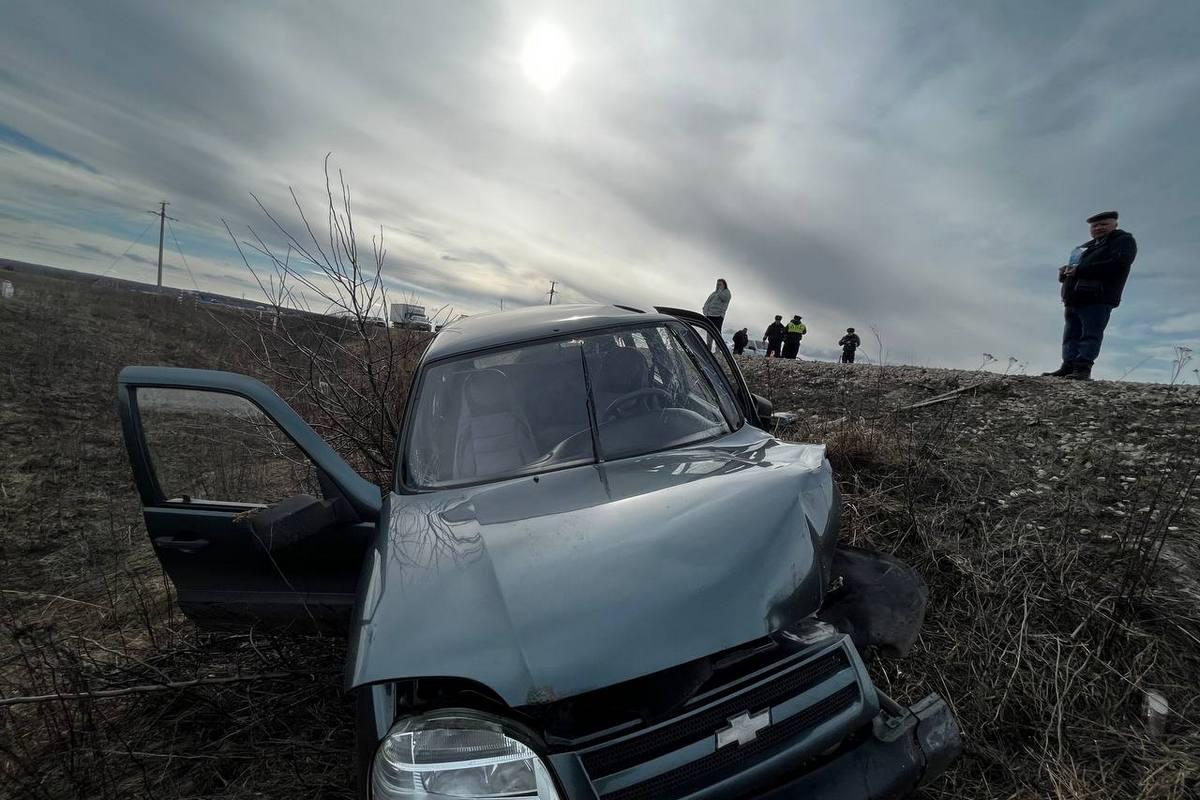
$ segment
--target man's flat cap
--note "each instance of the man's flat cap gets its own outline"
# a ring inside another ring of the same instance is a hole
[[[1117,220],[1119,216],[1117,211],[1105,211],[1093,215],[1086,220],[1088,224],[1109,219]]]

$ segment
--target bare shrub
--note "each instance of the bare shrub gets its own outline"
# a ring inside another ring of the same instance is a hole
[[[1170,386],[1177,383],[1187,365],[1192,359],[1192,351],[1190,347],[1179,345],[1175,345],[1175,355],[1171,363]]]
[[[248,334],[229,329],[249,357],[256,372],[261,373],[338,452],[366,477],[381,486],[390,484],[397,438],[412,372],[430,337],[426,332],[389,327],[387,319],[390,297],[384,278],[385,252],[382,229],[372,237],[369,256],[361,252],[355,228],[350,188],[339,171],[336,196],[326,157],[325,173],[327,202],[325,229],[318,235],[293,190],[292,196],[302,233],[295,234],[255,197],[272,228],[269,238],[248,227],[248,238],[231,237],[271,307],[272,313],[249,312],[246,317],[253,330]],[[247,250],[264,260],[267,266],[254,269]]]

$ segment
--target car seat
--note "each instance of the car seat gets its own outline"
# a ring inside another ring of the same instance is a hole
[[[613,401],[622,396],[649,386],[649,368],[645,358],[638,350],[630,347],[614,347],[604,350],[596,360],[592,379],[597,415],[602,416]],[[589,369],[594,366],[589,361]]]
[[[517,469],[530,463],[537,457],[538,451],[529,425],[518,409],[511,383],[507,375],[495,368],[473,372],[463,384],[463,399],[455,446],[455,478],[460,480],[495,475]]]
[[[547,452],[568,437],[589,428],[587,391],[582,371],[579,347],[564,347],[558,343],[523,350],[524,358],[518,358],[522,379],[518,384],[526,389],[521,404],[527,415],[527,419],[541,452]]]

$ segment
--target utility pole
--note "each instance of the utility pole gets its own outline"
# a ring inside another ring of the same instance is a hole
[[[149,213],[160,217],[160,239],[158,257],[157,285],[160,289],[162,285],[163,250],[165,225],[166,220],[178,221],[174,218],[168,217],[165,213],[165,207],[170,204],[164,200],[159,203],[161,207],[159,211],[147,211]]]
[[[551,281],[551,285],[549,293],[549,305],[553,305],[554,297],[556,293],[556,289],[557,281]]]

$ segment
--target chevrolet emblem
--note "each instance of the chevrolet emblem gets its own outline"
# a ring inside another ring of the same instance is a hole
[[[755,740],[758,732],[771,724],[770,712],[767,710],[753,716],[748,712],[744,712],[728,720],[729,726],[717,731],[717,749],[736,743],[743,746]]]

